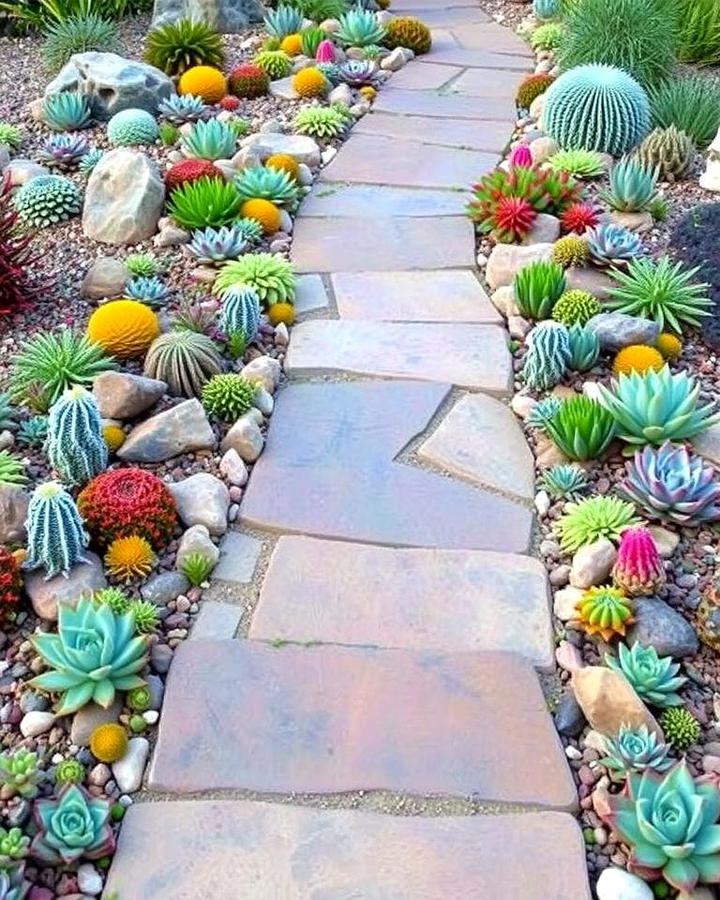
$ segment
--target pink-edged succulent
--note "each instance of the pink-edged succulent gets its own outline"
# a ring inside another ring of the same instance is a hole
[[[654,594],[665,583],[666,575],[656,544],[649,530],[643,527],[627,528],[622,534],[618,549],[618,557],[612,572],[614,584],[630,596],[646,596]]]
[[[56,798],[37,800],[34,805],[33,814],[38,831],[30,846],[30,853],[37,860],[47,865],[72,864],[83,858],[98,859],[112,853],[115,846],[115,839],[110,823],[110,804],[105,800],[92,797],[84,788],[76,784],[69,784],[60,790]]]
[[[623,793],[609,797],[609,811],[600,816],[632,851],[627,868],[649,881],[661,878],[680,891],[691,893],[698,883],[720,884],[720,827],[717,823],[720,812],[720,790],[711,783],[695,783],[683,759],[664,774],[646,768],[642,774],[629,772]]]
[[[517,144],[512,150],[508,158],[509,165],[516,167],[531,168],[533,164],[532,156],[528,145],[524,144]]]

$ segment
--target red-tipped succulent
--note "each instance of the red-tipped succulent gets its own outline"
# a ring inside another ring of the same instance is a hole
[[[493,227],[493,232],[499,242],[515,242],[520,240],[529,232],[537,218],[537,214],[529,202],[523,198],[515,197],[504,197],[499,200],[494,216]]]
[[[561,216],[561,228],[564,233],[572,233],[583,234],[587,229],[596,227],[599,222],[599,214],[597,209],[589,203],[575,203],[568,208]]]
[[[0,545],[0,626],[13,620],[20,600],[22,585],[22,580],[18,563],[15,556],[8,547]]]
[[[20,233],[18,216],[11,202],[11,189],[10,176],[0,177],[0,316],[11,314],[20,310],[37,298],[42,287],[40,283],[32,284],[28,278],[29,269],[39,256],[31,247],[31,236]]]
[[[655,542],[649,530],[643,527],[627,528],[622,534],[619,545],[617,560],[612,572],[614,583],[629,596],[642,596],[653,595],[665,582],[666,574]]]

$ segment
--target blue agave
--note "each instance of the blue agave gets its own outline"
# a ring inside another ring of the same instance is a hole
[[[629,157],[619,161],[610,171],[610,189],[601,194],[603,200],[614,209],[619,211],[636,212],[646,210],[655,195],[658,175],[658,170],[649,169],[636,159]]]
[[[555,395],[550,394],[537,402],[526,418],[525,423],[528,427],[541,429],[545,429],[548,423],[560,410],[563,404],[563,400]]]
[[[360,7],[356,7],[344,13],[339,17],[340,27],[335,35],[336,39],[346,46],[363,47],[370,45],[382,44],[385,36],[385,28],[379,21],[375,13]]]
[[[293,203],[297,198],[298,191],[296,182],[286,171],[269,167],[262,167],[256,166],[245,170],[235,178],[235,184],[240,195],[244,200],[259,198],[265,199],[277,205],[288,205]]]
[[[90,127],[93,120],[89,102],[87,97],[76,92],[63,91],[46,99],[43,106],[42,115],[43,121],[52,129],[60,132],[81,130]]]
[[[211,265],[223,262],[230,259],[236,259],[248,248],[248,240],[241,229],[235,224],[216,228],[209,227],[203,230],[194,231],[191,242],[186,245],[186,250],[202,264]]]
[[[160,102],[158,106],[159,114],[174,125],[181,125],[187,122],[194,122],[201,118],[205,112],[206,106],[202,98],[191,94],[178,95],[174,94]]]
[[[551,498],[577,500],[580,495],[588,486],[587,474],[576,464],[560,464],[551,467],[544,472],[538,481],[538,486],[545,490]]]
[[[580,372],[586,371],[594,366],[600,356],[600,342],[596,333],[585,326],[576,323],[569,328],[570,357],[568,364],[568,369]]]
[[[232,129],[224,123],[216,119],[212,119],[208,121],[198,121],[192,128],[189,134],[183,136],[181,143],[182,149],[187,156],[212,161],[231,158],[234,154],[236,147],[236,136]]]
[[[166,285],[156,276],[144,277],[146,276],[138,276],[130,280],[124,289],[124,293],[126,297],[140,301],[151,307],[158,307],[168,300],[170,292]]]
[[[301,12],[293,6],[280,4],[274,9],[270,9],[264,19],[265,26],[270,35],[281,40],[289,35],[298,33],[302,30],[303,16]]]
[[[597,228],[588,230],[585,235],[588,245],[591,261],[597,265],[603,267],[624,265],[633,259],[644,254],[644,250],[641,239],[633,232],[619,225],[611,223],[601,223]]]

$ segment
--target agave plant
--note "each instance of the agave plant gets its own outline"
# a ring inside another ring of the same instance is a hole
[[[339,66],[340,79],[346,84],[352,87],[375,86],[378,81],[378,74],[376,64],[370,60],[348,60]]]
[[[580,467],[574,464],[558,464],[547,469],[538,480],[538,486],[546,491],[550,497],[557,499],[564,499],[577,500],[582,492],[587,489],[588,485],[587,475]]]
[[[555,416],[547,422],[546,431],[558,448],[570,459],[582,461],[595,459],[603,453],[613,439],[615,432],[615,425],[612,415],[598,403],[585,396],[578,395],[565,401]]]
[[[201,65],[220,68],[224,61],[224,55],[221,36],[213,27],[205,22],[188,18],[182,18],[172,22],[167,22],[151,29],[148,35],[145,58],[152,65],[171,76],[181,75],[190,68]]]
[[[623,793],[609,796],[609,810],[601,813],[601,818],[631,849],[628,868],[651,882],[661,878],[682,893],[691,893],[699,882],[720,883],[720,826],[716,824],[720,810],[720,789],[712,784],[696,784],[683,759],[665,773],[660,774],[648,768],[641,773],[629,772]]]
[[[602,199],[615,210],[626,212],[638,212],[647,209],[655,194],[658,174],[658,169],[650,170],[637,160],[633,158],[626,158],[619,161],[612,169],[610,173],[610,189],[602,193]]]
[[[37,161],[48,166],[63,169],[71,169],[78,165],[80,161],[89,151],[88,141],[83,137],[69,132],[48,137],[36,155]]]
[[[340,27],[334,37],[345,46],[364,47],[369,45],[382,44],[385,34],[385,28],[379,21],[375,13],[360,7],[357,7],[346,12],[339,17]]]
[[[147,277],[143,276],[138,276],[129,281],[124,290],[124,294],[128,298],[140,301],[153,308],[158,307],[167,301],[170,296],[170,292],[166,285],[156,276]]]
[[[715,471],[700,458],[691,454],[685,446],[673,446],[668,440],[658,449],[647,446],[635,453],[634,460],[627,464],[627,476],[621,487],[622,494],[634,502],[651,518],[663,521],[672,521],[681,525],[695,526],[720,520],[720,484],[715,479]]]
[[[171,123],[178,126],[190,122],[194,122],[198,120],[204,115],[206,108],[204,101],[201,97],[190,94],[174,94],[158,103],[158,111],[161,116]]]
[[[551,393],[537,402],[533,407],[525,420],[525,424],[531,428],[535,428],[546,430],[548,422],[560,411],[564,401]]]
[[[82,858],[97,859],[110,855],[116,846],[110,820],[110,805],[107,800],[93,797],[80,785],[70,784],[62,788],[55,799],[42,799],[35,802],[33,811],[37,832],[31,844],[31,855],[46,865],[73,865]]]
[[[51,669],[31,680],[32,687],[62,695],[57,710],[58,715],[66,715],[76,711],[91,701],[105,708],[111,706],[117,691],[127,691],[145,684],[137,674],[146,664],[148,656],[148,640],[144,637],[133,637],[135,628],[132,614],[117,616],[105,605],[98,607],[87,597],[79,597],[75,609],[60,603],[58,611],[58,634],[44,633],[35,635],[32,641],[36,650]]]
[[[270,9],[264,19],[264,24],[270,35],[281,40],[289,35],[299,33],[302,29],[303,19],[303,15],[296,7],[284,4],[280,4],[274,9]]]
[[[182,137],[181,148],[185,156],[213,161],[220,159],[228,159],[234,155],[236,147],[236,136],[232,129],[226,124],[216,119],[211,119],[207,121],[199,121],[194,124],[189,134]]]
[[[712,403],[698,407],[700,386],[684,372],[672,373],[667,365],[657,372],[651,369],[640,375],[634,370],[627,374],[620,374],[617,380],[612,381],[612,391],[599,384],[602,403],[610,412],[615,420],[618,437],[630,445],[661,444],[667,441],[679,441],[692,438],[720,420],[720,413],[714,412]]]
[[[590,178],[599,177],[606,170],[602,157],[596,151],[579,149],[566,149],[557,151],[547,160],[547,164],[552,168],[559,171],[565,171],[578,178]]]
[[[516,274],[514,281],[514,292],[517,306],[521,314],[526,317],[538,320],[549,318],[552,312],[553,306],[566,290],[566,281],[563,268],[557,262],[545,261],[537,261],[525,266]]]
[[[86,96],[76,92],[64,91],[46,98],[42,110],[42,118],[46,125],[53,130],[63,132],[81,130],[89,127],[93,122],[89,101]]]
[[[277,205],[289,205],[295,202],[298,192],[297,184],[290,174],[284,170],[267,167],[256,166],[245,170],[235,178],[235,186],[243,201],[258,198],[265,199]]]
[[[617,657],[605,655],[605,664],[624,675],[641,699],[656,707],[662,708],[682,705],[682,700],[677,691],[688,680],[683,676],[678,675],[680,665],[673,662],[671,657],[659,657],[653,645],[644,646],[636,642],[629,648],[623,644],[619,644]]]
[[[668,758],[669,749],[668,745],[659,740],[656,732],[651,732],[644,723],[637,727],[622,725],[615,739],[604,737],[605,751],[607,755],[599,761],[610,771],[613,780],[622,780],[630,773],[640,773],[648,769],[660,772],[667,770],[672,764],[672,760]]]
[[[233,185],[220,178],[203,177],[193,182],[186,182],[172,192],[168,206],[169,215],[182,227],[193,230],[208,227],[217,227],[231,224],[238,215],[242,203],[242,199]]]
[[[228,227],[223,226],[218,229],[208,228],[194,232],[192,239],[185,247],[188,253],[195,257],[199,263],[207,265],[216,265],[227,260],[236,259],[248,248],[248,242],[241,230],[234,224]]]
[[[591,261],[601,267],[613,266],[617,268],[623,266],[644,253],[642,242],[638,235],[622,226],[611,223],[601,223],[596,228],[588,229],[586,236]]]
[[[610,496],[596,496],[573,503],[567,503],[563,516],[557,521],[556,528],[563,551],[574,552],[584,546],[595,542],[601,538],[617,541],[625,528],[639,524],[632,505],[618,498]]]
[[[105,152],[99,148],[90,148],[78,162],[78,171],[83,175],[87,177],[89,176],[96,166],[104,156]]]
[[[577,324],[573,324],[568,331],[570,350],[570,357],[568,361],[568,368],[574,371],[583,372],[593,367],[600,356],[600,342],[598,336],[591,328]]]

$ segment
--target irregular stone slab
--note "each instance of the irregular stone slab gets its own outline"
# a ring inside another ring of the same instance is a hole
[[[474,653],[449,655],[328,646],[277,646],[251,641],[193,641],[178,647],[169,677],[157,746],[149,777],[150,788],[175,792],[229,789],[301,793],[334,793],[360,789],[406,791],[410,793],[471,796],[484,800],[572,809],[576,803],[576,792],[533,668],[516,654]]]
[[[454,118],[476,120],[496,120],[505,122],[510,133],[516,117],[514,100],[507,98],[475,98],[419,91],[396,89],[389,87],[380,92],[374,103],[375,111],[395,113],[404,116],[426,116],[436,118]]]
[[[510,391],[512,379],[512,365],[505,332],[498,327],[478,324],[392,323],[319,319],[301,323],[294,328],[285,361],[285,370],[289,377],[305,377],[340,372],[391,378],[410,378],[451,383],[465,387],[476,388],[502,397]]]
[[[696,452],[715,465],[720,465],[720,424],[714,424],[703,432],[693,438],[692,442]]]
[[[535,492],[534,459],[515,416],[505,404],[481,394],[464,395],[442,421],[436,430],[418,449],[418,458],[448,471],[454,475],[467,478],[483,486],[532,501]]]
[[[81,287],[81,292],[84,297],[96,300],[121,296],[130,275],[123,261],[112,257],[99,256],[92,264],[86,274]]]
[[[190,634],[190,640],[220,640],[233,638],[238,628],[244,607],[204,599],[198,616],[192,627]]]
[[[286,154],[292,156],[297,162],[313,167],[319,166],[321,159],[320,149],[318,145],[312,138],[302,135],[286,134],[275,132],[261,132],[242,139],[241,147],[251,147],[259,155],[262,162],[273,154]]]
[[[180,540],[175,559],[175,567],[178,571],[182,571],[189,557],[199,554],[212,566],[216,565],[220,555],[220,550],[212,541],[209,530],[206,525],[199,523],[189,527],[183,534]]]
[[[372,134],[408,140],[416,140],[428,145],[452,146],[482,150],[499,155],[508,143],[508,131],[506,122],[487,122],[480,127],[474,122],[464,119],[443,119],[442,128],[437,128],[437,122],[432,118],[420,116],[400,116],[375,112],[371,115],[364,116],[353,128],[353,134]],[[404,207],[400,207],[404,215],[408,215]]]
[[[249,633],[250,637],[271,641],[275,639],[451,652],[500,650],[519,653],[535,666],[550,671],[554,666],[554,643],[545,570],[537,560],[523,556],[480,551],[388,548],[286,535],[279,540],[272,555]],[[332,559],[331,566],[318,566],[319,559]]]
[[[24,543],[26,536],[25,522],[30,499],[30,494],[24,490],[22,486],[7,484],[0,484],[0,543],[7,544]]]
[[[242,521],[263,529],[382,544],[527,552],[532,518],[530,510],[505,498],[485,493],[470,485],[394,460],[414,437],[422,433],[447,394],[448,386],[415,382],[364,382],[358,383],[292,384],[279,395],[266,450],[255,466],[241,508]]]
[[[168,487],[175,500],[179,517],[185,526],[189,528],[199,525],[205,526],[211,535],[223,535],[227,529],[227,515],[230,501],[228,489],[222,481],[208,472],[198,472],[178,482],[169,484]]]
[[[671,656],[675,659],[694,656],[699,651],[699,641],[694,629],[684,617],[665,602],[655,597],[638,597],[634,603],[634,613],[635,621],[628,631],[628,647],[636,642],[644,646],[653,646],[660,656]]]
[[[517,89],[522,79],[522,75],[518,72],[495,68],[471,68],[454,81],[448,88],[450,92],[468,96],[509,98],[514,101]],[[438,65],[437,68],[455,71],[446,65]]]
[[[510,29],[499,24],[490,22],[482,25],[460,25],[453,27],[452,34],[460,46],[472,51],[476,60],[482,60],[475,64],[484,67],[491,67],[484,61],[484,55],[488,53],[502,55],[504,59],[504,64],[498,64],[499,68],[513,68],[518,60],[506,59],[507,54],[532,58],[533,54],[531,49],[527,42]],[[435,62],[435,48],[433,48],[433,62]]]
[[[252,581],[262,545],[261,541],[247,534],[231,531],[223,539],[220,545],[220,559],[213,572],[213,579],[242,584],[250,583]]]
[[[23,577],[25,589],[35,612],[41,619],[51,622],[58,621],[58,605],[74,605],[78,598],[90,596],[96,591],[107,587],[102,560],[95,554],[89,551],[84,551],[85,562],[76,564],[66,576],[61,574],[47,580],[43,569],[24,573]]]
[[[502,319],[490,301],[480,283],[470,270],[448,270],[434,272],[338,273],[331,276],[338,312],[342,318],[382,321],[432,322],[479,322],[502,324]]]
[[[305,313],[328,308],[328,299],[326,291],[321,278],[317,275],[302,275],[297,278],[296,291],[294,301],[294,309],[297,316]]]
[[[460,75],[463,69],[459,67],[453,67],[438,65],[429,62],[423,66],[406,66],[392,76],[392,87],[413,90],[436,90],[441,88],[449,81]]]
[[[243,900],[305,900],[309,898],[411,900],[467,896],[470,884],[474,897],[502,900],[590,900],[581,835],[575,821],[568,814],[552,812],[465,817],[399,817],[353,810],[333,810],[234,800],[199,800],[134,804],[127,812],[105,890],[108,896],[118,895],[123,900],[227,900],[236,896],[241,883]],[[532,847],[533,863],[528,865],[528,847]]]
[[[371,185],[331,183],[327,182],[319,186],[303,201],[301,221],[308,217],[337,217],[370,218],[377,222],[380,217],[390,219],[401,209],[403,217],[462,216],[471,197],[470,193],[442,190],[413,189]]]
[[[161,462],[186,452],[212,449],[216,444],[215,436],[201,404],[197,399],[190,399],[182,402],[170,409],[155,415],[138,425],[131,431],[122,447],[117,452],[118,457],[125,461],[140,462]]]
[[[592,728],[610,737],[617,734],[622,725],[637,727],[645,725],[663,740],[663,734],[656,720],[624,676],[619,672],[604,666],[586,666],[573,671],[572,687],[577,701]]]
[[[657,322],[617,312],[599,313],[588,321],[587,326],[595,332],[600,342],[601,349],[610,352],[616,352],[626,346],[637,344],[645,344],[654,345],[659,333],[659,326]]]
[[[301,217],[296,221],[292,251],[292,258],[297,272],[374,271],[405,269],[432,269],[474,267],[474,237],[472,225],[468,218],[454,217],[438,218],[430,221],[414,218],[383,219],[382,228],[368,226],[364,219],[355,217],[318,219]]]
[[[519,83],[522,77],[521,73],[533,71],[530,58],[519,55],[509,55],[500,50],[496,52],[483,52],[456,46],[434,49],[431,55],[418,57],[417,62],[424,64],[430,64],[469,68],[493,69],[499,71],[506,71],[515,72]]]
[[[527,246],[504,244],[496,244],[490,253],[485,272],[486,279],[492,291],[502,286],[511,285],[517,272],[534,261],[545,261],[551,259],[553,245],[548,243]]]
[[[427,9],[414,5],[402,11],[402,15],[420,18],[427,25],[431,27],[437,25],[445,27],[450,27],[461,24],[478,23],[484,23],[489,21],[489,17],[478,6],[461,6],[452,8],[434,9]]]
[[[497,158],[495,154],[472,150],[466,150],[428,145],[386,137],[360,134],[354,136],[323,172],[320,181],[321,185],[325,180],[407,187],[443,188],[464,190],[481,176],[496,166]]]
[[[153,25],[178,22],[181,18],[205,22],[220,33],[235,33],[241,31],[251,24],[261,22],[266,11],[259,0],[155,0],[153,19]]]
[[[156,403],[168,389],[167,384],[160,380],[124,372],[110,371],[102,373],[95,378],[92,391],[101,415],[106,418],[121,419],[128,419],[136,417]]]

